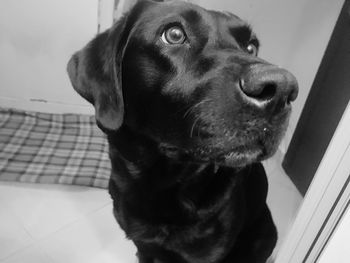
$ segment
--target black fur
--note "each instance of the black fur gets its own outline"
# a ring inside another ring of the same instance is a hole
[[[248,45],[253,44],[258,48],[258,40],[246,23],[234,15],[206,10],[195,5],[179,1],[157,1],[145,0],[139,2],[110,29],[99,35],[84,48],[73,56],[68,65],[68,71],[73,85],[76,91],[95,106],[97,123],[108,136],[112,169],[109,190],[114,202],[114,212],[116,219],[127,235],[137,246],[139,261],[143,263],[236,263],[266,262],[276,243],[277,235],[266,201],[267,191],[267,180],[261,161],[274,153],[286,128],[291,107],[289,103],[297,97],[297,84],[295,78],[288,72],[266,62],[250,53]],[[174,45],[163,43],[162,33],[172,26],[182,27],[186,36],[186,42]]]

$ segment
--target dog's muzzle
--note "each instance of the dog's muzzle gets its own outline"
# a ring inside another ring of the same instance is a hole
[[[239,81],[239,87],[242,98],[247,104],[258,110],[264,110],[268,114],[272,114],[276,112],[276,110],[282,110],[290,105],[291,102],[295,100],[298,94],[298,86],[296,78],[288,71],[273,65],[267,65],[257,64],[247,68],[243,74]]]

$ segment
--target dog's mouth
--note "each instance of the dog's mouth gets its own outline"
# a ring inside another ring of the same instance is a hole
[[[239,145],[230,145],[230,142],[226,141],[214,144],[219,141],[214,139],[212,143],[208,143],[208,137],[206,137],[203,144],[201,144],[188,148],[175,146],[167,143],[163,143],[159,144],[159,149],[161,153],[174,160],[199,163],[215,163],[220,166],[239,167],[243,167],[249,164],[266,159],[272,155],[277,148],[278,142],[265,137]],[[219,146],[224,144],[226,147]]]
[[[221,166],[242,167],[248,164],[265,159],[268,156],[264,147],[242,147],[239,149],[236,148],[222,153],[213,153],[213,151],[209,149],[202,149],[188,150],[173,146],[163,144],[159,146],[159,148],[161,153],[165,155],[169,158],[179,160],[177,161],[182,161],[198,163],[214,163]]]
[[[235,124],[225,123],[224,124],[215,122],[211,123],[199,121],[195,128],[185,137],[180,140],[175,141],[170,137],[164,137],[158,145],[160,153],[172,159],[185,162],[206,163],[215,163],[221,166],[238,167],[243,167],[252,163],[264,160],[270,157],[275,153],[288,125],[288,114],[282,114],[271,119],[266,119],[262,118],[256,119],[252,118]]]

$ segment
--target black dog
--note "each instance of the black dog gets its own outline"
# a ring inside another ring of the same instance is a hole
[[[97,124],[108,136],[112,169],[109,190],[114,202],[115,217],[128,236],[137,246],[139,261],[145,263],[231,263],[265,262],[273,250],[277,239],[276,230],[266,203],[267,179],[260,161],[269,157],[274,153],[286,128],[291,107],[290,102],[296,98],[298,89],[296,79],[287,71],[272,65],[257,57],[258,41],[248,25],[233,14],[208,11],[195,5],[178,1],[157,1],[145,0],[139,2],[110,29],[99,35],[84,48],[72,57],[68,65],[69,76],[76,91],[95,106]]]

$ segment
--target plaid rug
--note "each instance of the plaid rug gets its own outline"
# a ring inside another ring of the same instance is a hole
[[[108,145],[105,136],[96,125],[94,117],[86,115],[66,114],[54,114],[42,113],[0,108],[0,181],[15,181],[31,183],[42,183],[73,184],[103,188],[107,187],[110,174],[110,161],[108,155]]]

